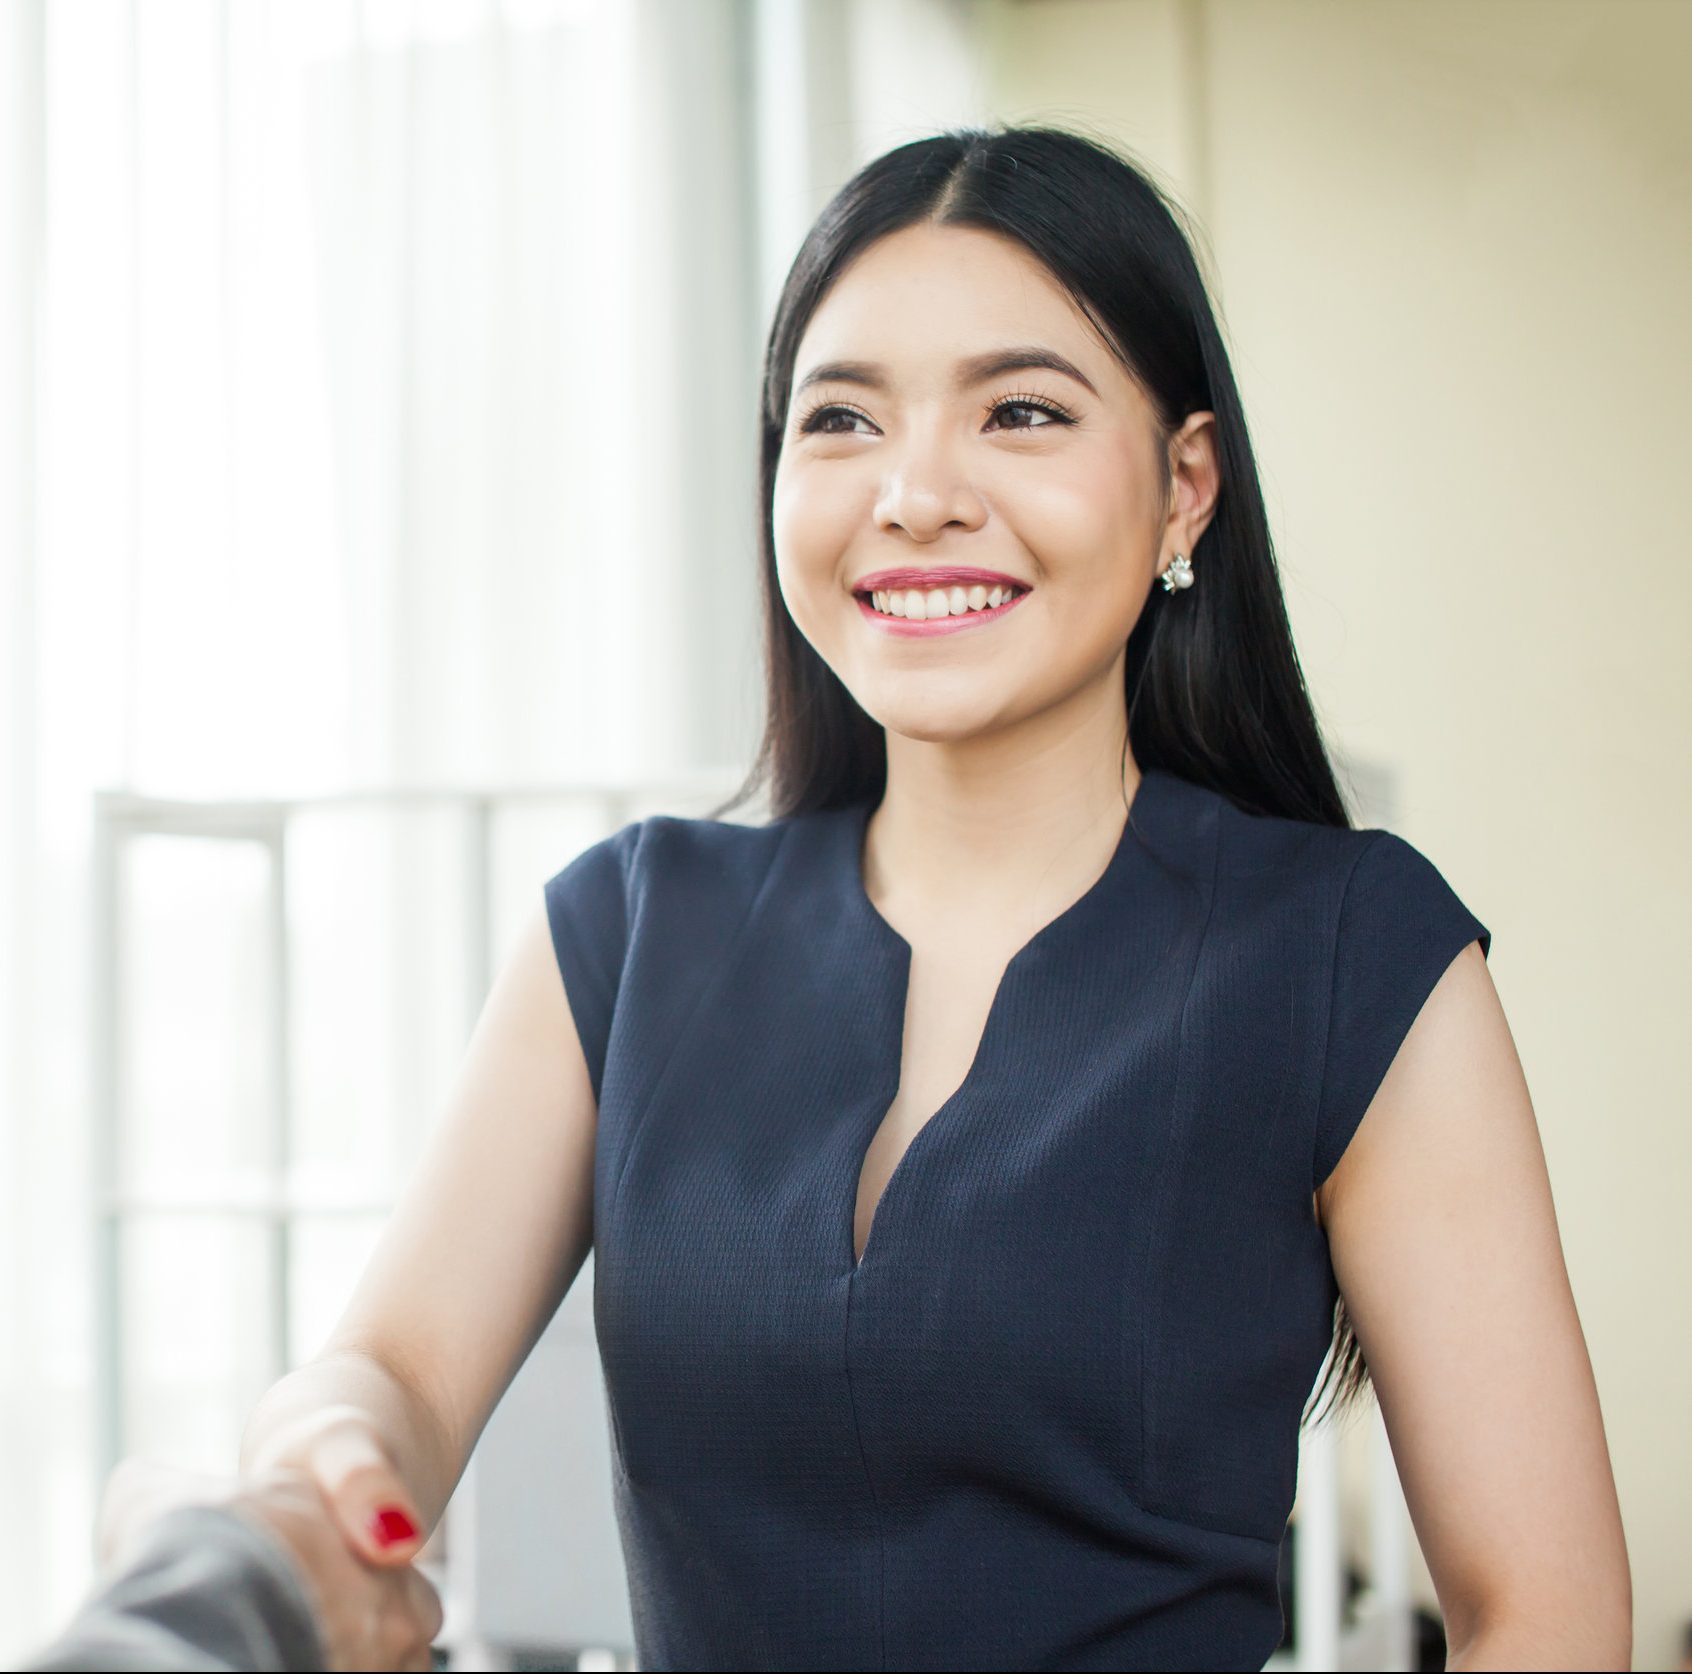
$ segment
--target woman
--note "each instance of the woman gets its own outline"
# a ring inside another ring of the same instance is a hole
[[[1393,834],[1350,829],[1292,647],[1240,400],[1191,249],[1157,189],[1108,149],[1057,130],[958,131],[901,147],[861,170],[819,217],[783,290],[765,364],[761,488],[770,713],[750,790],[767,781],[776,818],[762,827],[660,817],[628,825],[563,868],[493,991],[453,1102],[326,1354],[271,1391],[250,1421],[242,1465],[314,1462],[356,1547],[374,1514],[432,1527],[493,1407],[593,1247],[596,1323],[610,1400],[617,1502],[643,1668],[1260,1668],[1283,1635],[1276,1580],[1306,1400],[1328,1350],[1338,1394],[1356,1400],[1371,1369],[1458,1667],[1627,1667],[1631,1585],[1603,1431],[1526,1086],[1485,962],[1490,936],[1424,856]],[[392,1471],[327,1465],[349,1427],[378,1439]]]

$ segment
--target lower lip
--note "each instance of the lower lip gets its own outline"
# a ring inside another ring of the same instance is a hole
[[[867,598],[853,595],[861,614],[877,628],[899,637],[927,637],[959,632],[1001,620],[1028,596],[1028,592],[1021,592],[996,607],[922,621],[888,615],[877,611]]]

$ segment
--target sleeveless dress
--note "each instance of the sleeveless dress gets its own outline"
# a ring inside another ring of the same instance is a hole
[[[1009,961],[967,1078],[912,1139],[880,1197],[861,1263],[853,1261],[855,1199],[864,1153],[898,1089],[910,947],[869,901],[860,868],[869,804],[749,826],[661,815],[631,823],[586,850],[544,884],[554,949],[599,1102],[594,1188],[594,1316],[612,1434],[613,1490],[641,1669],[1260,1669],[1284,1637],[1277,1562],[1294,1497],[1300,1420],[1330,1341],[1338,1289],[1310,1197],[1335,1166],[1428,993],[1466,943],[1491,939],[1425,856],[1397,835],[1245,813],[1217,792],[1150,768],[1104,875]]]

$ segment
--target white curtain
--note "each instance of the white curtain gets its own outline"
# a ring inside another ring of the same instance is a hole
[[[60,1624],[88,1585],[93,1510],[89,1202],[90,809],[99,787],[195,797],[377,784],[538,785],[739,765],[751,744],[758,703],[753,449],[760,310],[744,90],[751,26],[744,0],[167,0],[6,0],[0,68],[0,1079],[0,1665]]]

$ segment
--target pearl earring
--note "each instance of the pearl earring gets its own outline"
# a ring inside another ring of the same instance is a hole
[[[1195,578],[1190,562],[1184,555],[1178,553],[1161,576],[1165,589],[1171,593],[1179,589],[1189,588],[1194,584]]]

